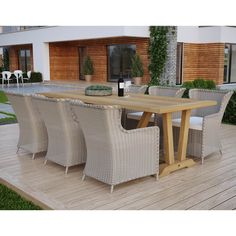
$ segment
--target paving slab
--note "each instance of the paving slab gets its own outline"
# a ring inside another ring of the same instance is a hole
[[[0,103],[0,111],[3,112],[14,114],[15,114],[15,113],[11,105],[10,104],[6,104]]]

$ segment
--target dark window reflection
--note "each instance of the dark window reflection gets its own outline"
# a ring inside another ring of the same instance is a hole
[[[108,81],[117,81],[122,73],[124,79],[129,80],[131,80],[131,60],[134,55],[135,55],[136,51],[136,45],[111,45],[113,46],[108,46]]]

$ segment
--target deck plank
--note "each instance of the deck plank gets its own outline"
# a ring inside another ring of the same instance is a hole
[[[146,177],[116,186],[113,194],[109,194],[109,186],[93,179],[88,177],[84,182],[81,181],[84,165],[82,165],[70,168],[68,175],[64,175],[64,168],[48,161],[47,166],[43,165],[44,159],[44,153],[37,155],[35,160],[30,159],[32,155],[22,150],[16,155],[16,147],[18,139],[18,124],[7,125],[0,126],[0,179],[4,180],[29,195],[42,201],[51,208],[56,209],[180,209],[232,209],[236,208],[236,126],[223,125],[221,135],[222,135],[223,155],[216,153],[205,159],[204,165],[200,165],[200,160],[196,160],[197,164],[193,167],[177,171],[156,181],[154,177]]]

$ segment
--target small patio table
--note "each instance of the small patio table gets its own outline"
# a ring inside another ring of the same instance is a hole
[[[193,166],[195,163],[193,159],[186,157],[187,144],[188,140],[188,135],[191,111],[193,109],[217,105],[216,101],[211,101],[207,100],[203,101],[183,98],[145,95],[141,94],[132,94],[122,97],[118,97],[117,95],[105,96],[86,96],[84,92],[73,90],[73,91],[41,93],[43,95],[52,98],[61,98],[78,99],[86,103],[105,105],[119,105],[121,108],[142,111],[143,114],[138,124],[137,128],[141,128],[147,126],[152,115],[154,113],[162,114],[163,118],[164,147],[165,163],[160,165],[160,177],[165,176],[176,170]],[[172,121],[172,112],[182,112],[177,156],[175,160],[174,153]]]

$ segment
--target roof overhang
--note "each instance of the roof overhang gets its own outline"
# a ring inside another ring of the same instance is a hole
[[[30,30],[11,33],[6,33],[0,34],[0,46],[6,46],[28,44],[32,44],[38,42],[48,43],[51,42],[57,42],[79,40],[94,39],[114,37],[138,37],[145,38],[149,37],[149,31],[148,26],[57,26],[53,27],[46,27],[38,29],[34,29]]]

